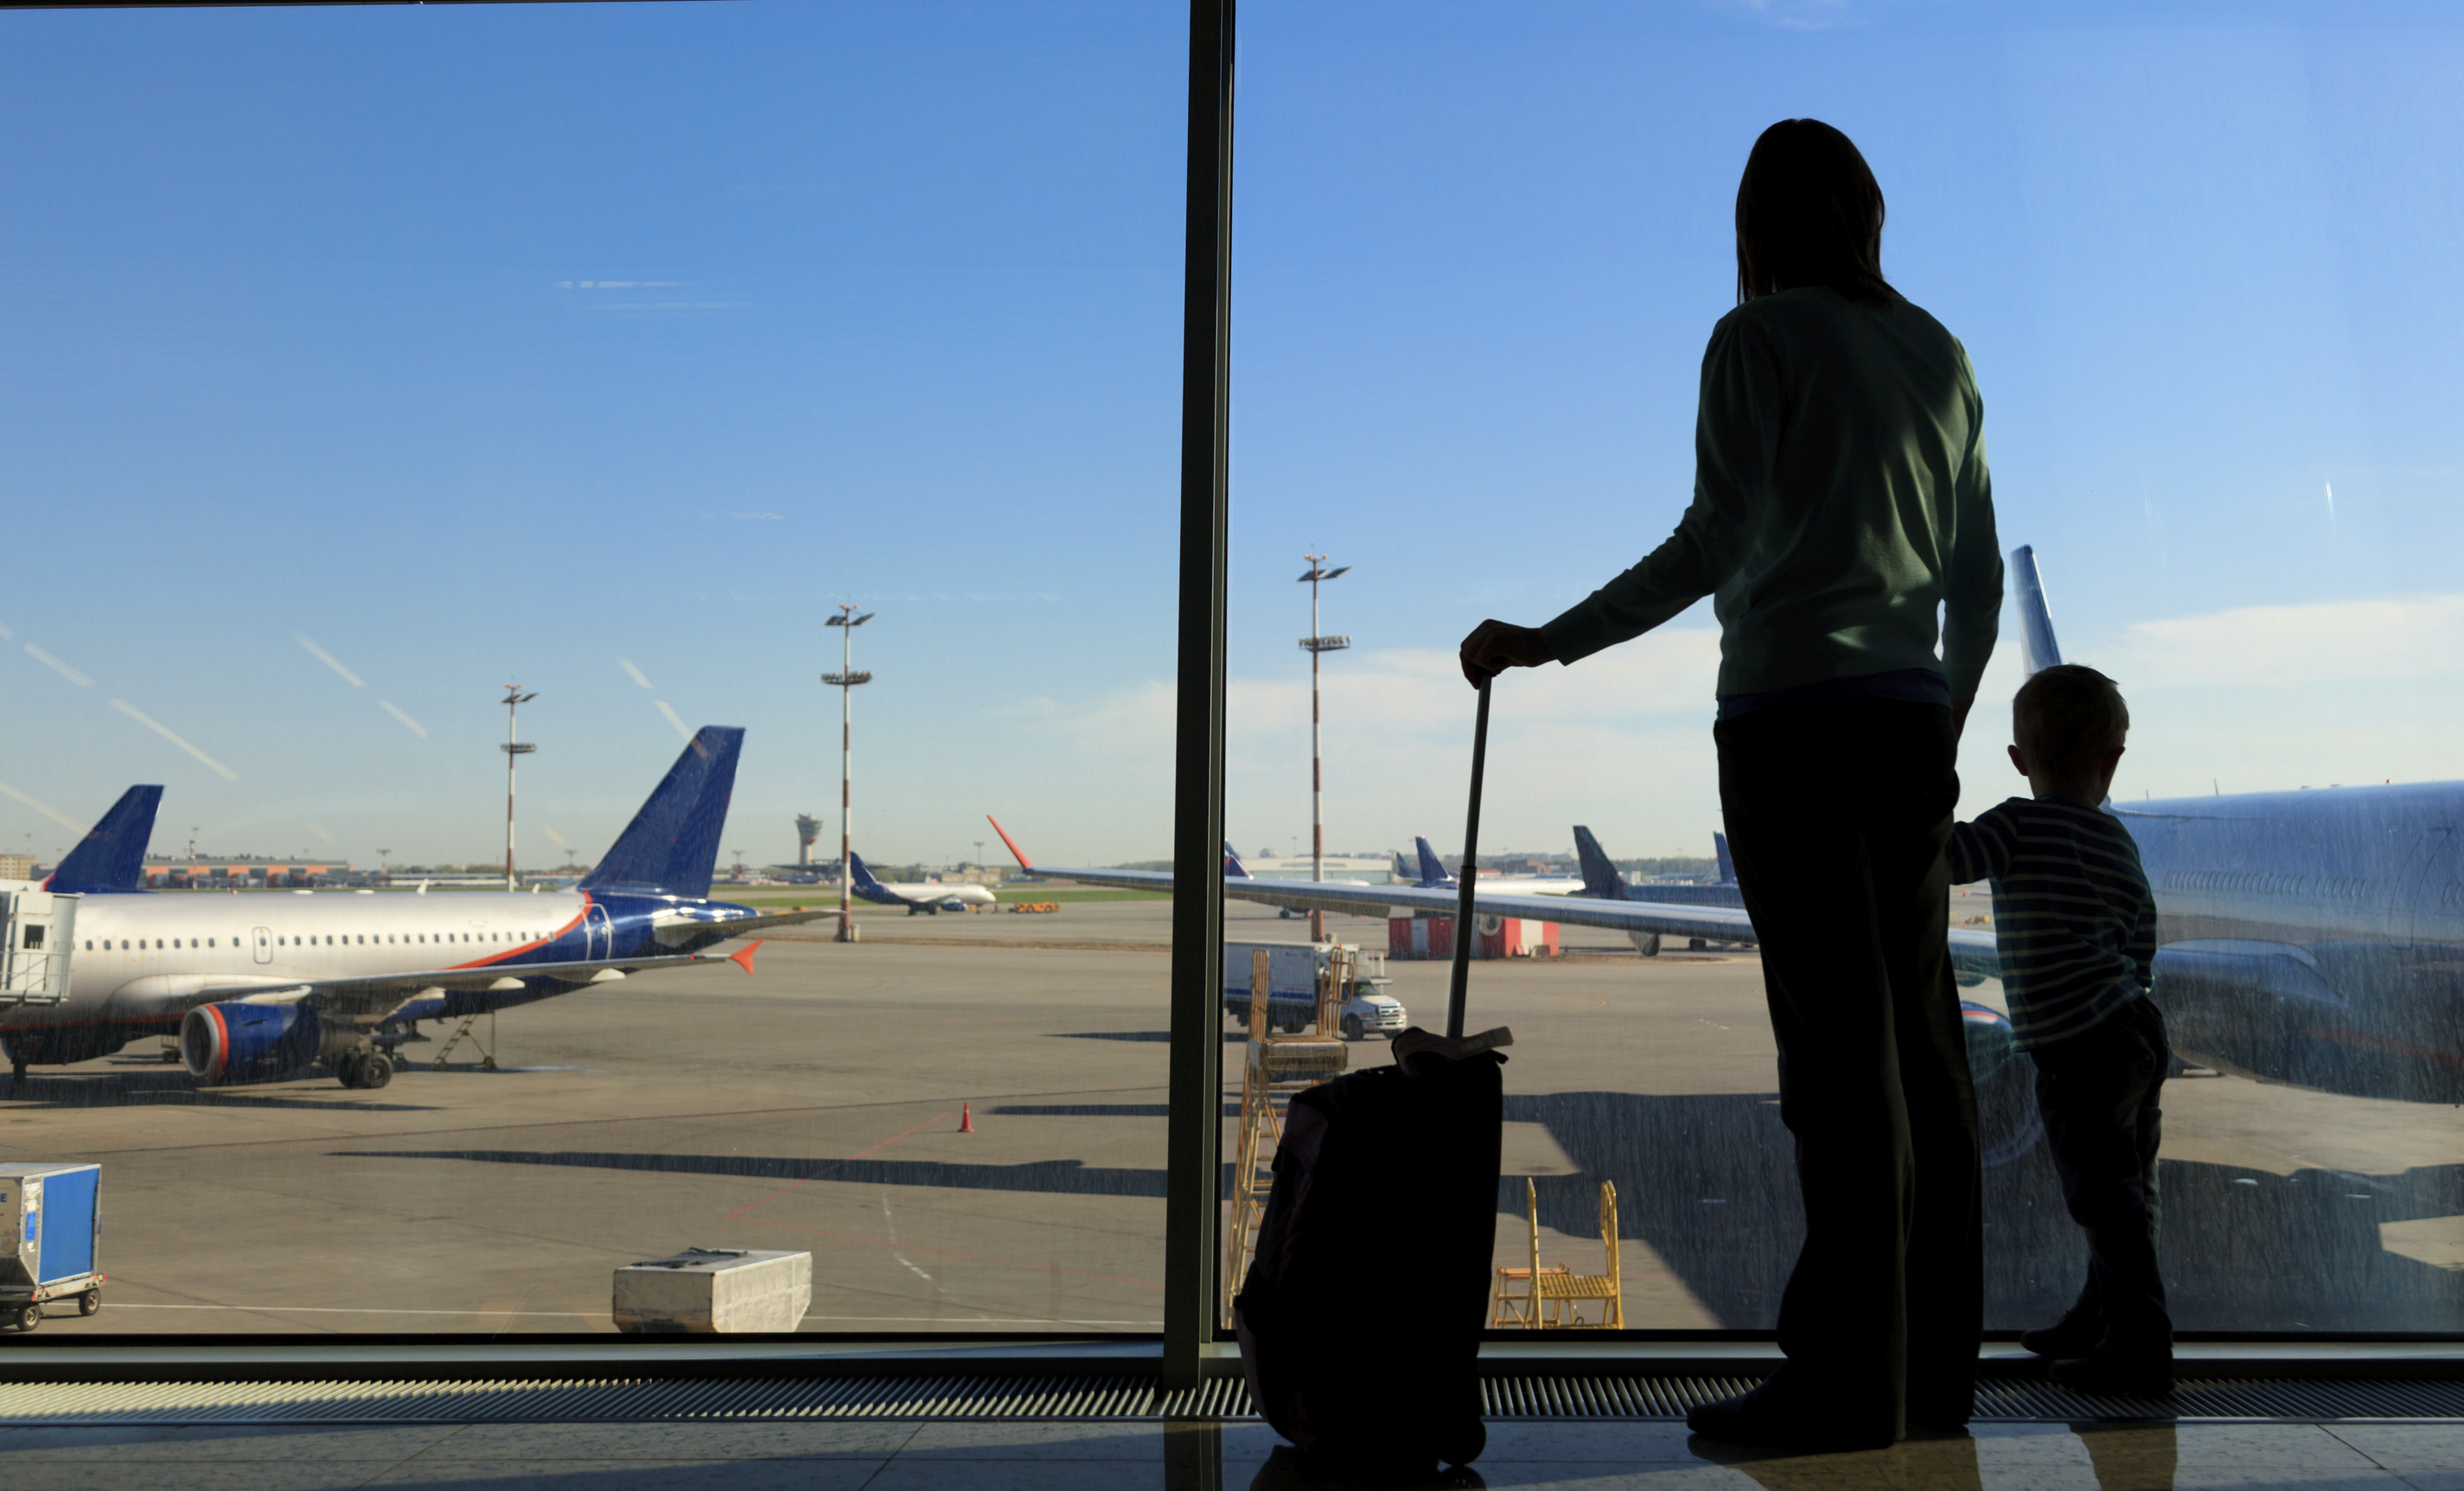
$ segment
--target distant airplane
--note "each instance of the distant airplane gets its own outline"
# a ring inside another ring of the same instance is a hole
[[[985,886],[971,882],[947,882],[884,883],[874,877],[858,854],[849,853],[851,890],[856,898],[881,904],[904,905],[911,914],[937,914],[942,910],[961,910],[997,903],[997,897]]]
[[[1650,901],[1672,904],[1742,907],[1743,901],[1729,858],[1725,835],[1714,833],[1714,848],[1720,878],[1710,884],[1653,881],[1639,886],[1626,881],[1586,826],[1573,826],[1578,861],[1583,872],[1583,895],[1607,900]]]
[[[750,973],[755,944],[724,958],[698,950],[745,933],[834,916],[834,909],[770,914],[707,899],[744,731],[709,725],[696,734],[600,864],[571,891],[377,895],[373,892],[232,895],[133,893],[161,789],[133,788],[55,871],[47,888],[78,893],[68,996],[56,1005],[20,1003],[0,1011],[0,1043],[20,1084],[32,1064],[66,1064],[106,1056],[140,1036],[178,1034],[187,1071],[214,1084],[277,1079],[325,1061],[346,1087],[383,1087],[393,1072],[387,1049],[410,1022],[503,1010],[640,970],[735,963]]]
[[[1587,881],[1583,877],[1507,876],[1483,872],[1481,882],[1505,890],[1536,895],[1586,894]],[[1459,880],[1445,866],[1425,836],[1415,836],[1418,863],[1403,882],[1421,888],[1440,889],[1457,888]],[[1398,871],[1406,863],[1398,853],[1396,857]]]

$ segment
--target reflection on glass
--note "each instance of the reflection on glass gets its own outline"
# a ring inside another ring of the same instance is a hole
[[[2464,1329],[2464,786],[2454,785],[2460,600],[2441,557],[2464,535],[2446,493],[2464,363],[2464,301],[2410,266],[2456,257],[2442,217],[2464,126],[2445,101],[2464,26],[2417,14],[2388,25],[1939,16],[1896,5],[1674,13],[1610,5],[1463,7],[1400,33],[1375,6],[1244,6],[1228,825],[1237,844],[1288,850],[1309,825],[1310,711],[1284,554],[1302,545],[1353,562],[1322,686],[1325,844],[1406,884],[1435,883],[1409,846],[1458,819],[1470,708],[1451,651],[1479,619],[1544,620],[1667,534],[1690,493],[1695,377],[1705,332],[1733,300],[1732,193],[1749,142],[1775,118],[1824,117],[1859,141],[1889,195],[1885,273],[1964,336],[1987,395],[2001,532],[2037,555],[2061,656],[2116,677],[2134,717],[2114,806],[2141,846],[2163,919],[2155,983],[2186,1067],[2166,1087],[2163,1260],[2183,1330]],[[1633,1328],[1768,1329],[1800,1229],[1754,952],[1742,936],[1621,931],[1614,917],[1569,910],[1533,951],[1475,966],[1471,1023],[1513,1026],[1498,1265],[1525,1268],[1534,1220],[1542,1266],[1597,1267],[1599,1182],[1615,1183],[1626,1320]],[[1483,834],[1488,869],[1584,881],[1575,897],[1715,912],[1737,905],[1721,867],[1709,721],[1718,633],[1693,613],[1571,672],[1514,673],[1498,685]],[[1981,885],[1953,891],[1966,1018],[1987,1144],[1989,1327],[2049,1324],[2077,1292],[2085,1253],[2062,1209],[1991,958],[1991,897]],[[2025,788],[2002,758],[2025,621],[2015,602],[1965,741],[1963,817]],[[1419,1012],[1444,997],[1436,919],[1382,916],[1330,916],[1330,938],[1390,948],[1390,994]]]
[[[0,467],[20,545],[0,633],[19,740],[0,797],[11,949],[0,992],[0,1165],[99,1163],[103,1309],[53,1302],[43,1332],[608,1332],[615,1270],[707,1249],[666,1271],[705,1290],[659,1324],[724,1328],[709,1280],[777,1252],[810,1254],[808,1331],[1155,1331],[1160,1321],[1168,901],[1153,894],[1022,885],[982,815],[999,811],[1039,853],[1109,864],[1169,853],[1175,462],[1185,39],[1179,16],[1148,8],[861,5],[744,10],[669,6],[11,14],[0,22],[9,134]],[[849,735],[824,674],[868,670]],[[844,853],[857,942],[834,943]],[[848,654],[828,619],[875,614]]]

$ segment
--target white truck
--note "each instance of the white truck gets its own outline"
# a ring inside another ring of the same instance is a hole
[[[1339,978],[1339,1034],[1347,1040],[1392,1037],[1409,1025],[1405,1008],[1384,991],[1392,981],[1385,975],[1383,952],[1339,944],[1224,943],[1222,995],[1224,1014],[1237,1025],[1248,1020],[1255,951],[1268,953],[1268,1028],[1275,1033],[1298,1033],[1315,1021],[1321,980]]]

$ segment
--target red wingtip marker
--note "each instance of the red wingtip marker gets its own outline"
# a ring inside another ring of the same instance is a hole
[[[763,944],[759,939],[749,944],[740,949],[728,955],[728,961],[736,963],[749,975],[754,972],[754,958],[758,948]]]
[[[976,1132],[972,1123],[971,1102],[962,1102],[962,1118],[961,1124],[957,1132],[971,1134]]]

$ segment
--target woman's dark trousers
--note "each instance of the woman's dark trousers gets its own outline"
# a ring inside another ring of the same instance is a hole
[[[1716,729],[1725,824],[1743,898],[1755,924],[1777,1050],[1782,1120],[1794,1137],[1807,1235],[1779,1307],[1778,1341],[1789,1361],[1770,1387],[1776,1406],[1847,1429],[1897,1434],[1908,1423],[1948,1428],[1969,1417],[1982,1321],[1980,1172],[1975,1108],[1947,944],[1946,843],[1958,790],[1951,712],[1941,706],[1889,700],[1862,700],[1777,707],[1721,723]]]

